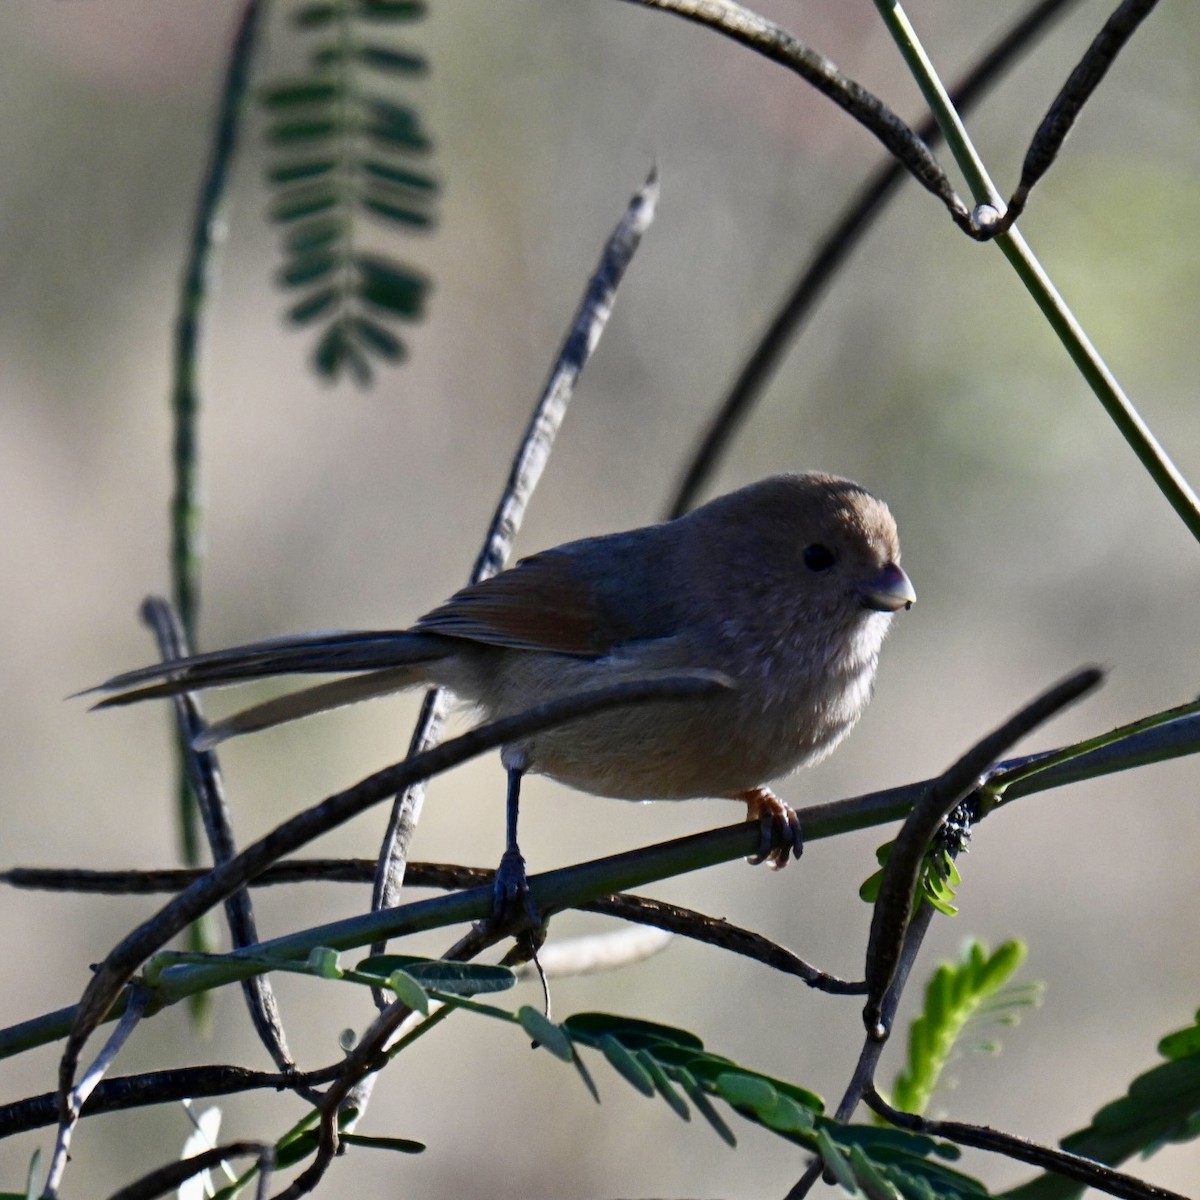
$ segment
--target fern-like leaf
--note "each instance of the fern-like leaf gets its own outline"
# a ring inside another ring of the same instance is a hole
[[[407,351],[394,326],[422,317],[430,285],[422,272],[365,247],[362,234],[369,224],[411,232],[432,227],[438,185],[423,166],[433,148],[416,111],[391,94],[396,82],[417,79],[427,71],[426,59],[412,49],[394,44],[392,28],[413,22],[425,14],[425,4],[408,0],[328,0],[300,5],[291,13],[294,26],[314,41],[308,74],[268,86],[260,98],[268,118],[266,140],[273,157],[267,173],[270,219],[281,227],[284,260],[276,278],[281,287],[299,294],[285,312],[290,324],[319,328],[312,361],[319,375],[333,381],[348,375],[362,385],[371,382],[374,364],[402,362]]]
[[[737,1146],[735,1134],[712,1101],[721,1101],[743,1118],[803,1147],[826,1154],[826,1164],[835,1163],[852,1195],[890,1196],[905,1200],[982,1200],[989,1195],[984,1185],[936,1160],[957,1158],[957,1148],[927,1136],[890,1128],[842,1124],[826,1117],[819,1096],[795,1084],[750,1069],[705,1049],[702,1041],[686,1030],[605,1013],[584,1013],[570,1017],[558,1027],[575,1046],[598,1050],[622,1078],[644,1096],[659,1096],[682,1120],[691,1118],[688,1103],[730,1147]]]
[[[1014,940],[1001,944],[992,955],[981,942],[971,940],[957,963],[942,963],[927,984],[924,1012],[910,1026],[907,1064],[894,1083],[893,1105],[915,1115],[923,1113],[953,1052],[969,1023],[984,1018],[994,1022],[1015,1023],[1017,1008],[1038,1002],[1039,994],[1037,988],[1008,988],[1009,981],[1027,953],[1023,944]],[[995,1050],[994,1040],[982,1048]]]
[[[1148,1156],[1166,1144],[1191,1141],[1200,1136],[1200,1011],[1194,1024],[1164,1037],[1157,1047],[1165,1061],[1132,1080],[1126,1095],[1104,1106],[1095,1114],[1090,1125],[1067,1136],[1060,1143],[1063,1149],[1114,1167],[1136,1154]],[[1072,1200],[1083,1193],[1085,1187],[1049,1173],[1004,1194],[1012,1200]]]

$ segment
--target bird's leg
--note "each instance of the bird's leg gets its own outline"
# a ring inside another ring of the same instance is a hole
[[[776,870],[786,866],[791,855],[799,859],[803,848],[803,837],[799,818],[793,809],[766,787],[760,786],[736,794],[733,798],[747,803],[747,821],[757,821],[760,827],[760,841],[757,853],[748,860],[753,866],[766,861]]]
[[[521,781],[526,769],[525,757],[505,755],[504,763],[508,779],[506,813],[506,848],[495,874],[493,915],[496,920],[510,913],[515,904],[520,903],[535,926],[540,922],[530,896],[525,861],[520,851],[517,834]]]

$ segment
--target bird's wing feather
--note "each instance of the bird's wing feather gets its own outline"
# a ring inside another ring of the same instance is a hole
[[[627,632],[598,599],[592,575],[580,569],[579,556],[559,550],[541,553],[522,560],[510,569],[479,584],[467,587],[421,618],[414,627],[414,632],[433,633],[519,650],[545,651],[590,658],[605,656],[618,643],[627,639]]]

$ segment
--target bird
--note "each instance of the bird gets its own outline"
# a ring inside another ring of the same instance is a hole
[[[695,671],[726,684],[700,697],[603,711],[503,746],[501,759],[508,775],[508,842],[495,883],[498,910],[529,890],[516,835],[520,782],[526,773],[543,774],[587,793],[629,800],[676,800],[718,796],[742,801],[761,831],[758,853],[749,860],[782,867],[803,848],[796,812],[772,792],[769,783],[829,755],[856,724],[872,694],[881,646],[895,612],[912,607],[917,595],[901,565],[897,526],[885,503],[851,480],[813,472],[772,476],[717,498],[674,520],[566,543],[532,555],[490,578],[462,589],[406,629],[287,636],[122,672],[90,691],[108,693],[98,708],[278,675],[336,673],[345,676],[268,700],[206,727],[194,744],[203,751],[227,739],[351,703],[421,685],[442,687],[493,720],[544,702],[630,680]]]

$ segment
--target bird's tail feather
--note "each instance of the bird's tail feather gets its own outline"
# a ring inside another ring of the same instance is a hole
[[[452,640],[441,636],[396,631],[390,632],[334,633],[310,634],[275,639],[156,664],[122,673],[87,691],[113,693],[96,703],[95,708],[118,706],[146,699],[234,684],[284,674],[369,672],[390,668],[414,668],[450,655],[455,648]],[[398,682],[391,690],[406,685]]]
[[[419,665],[383,669],[325,683],[280,696],[241,711],[223,720],[207,726],[192,742],[196,750],[209,750],[228,738],[257,731],[327,710],[384,695],[426,681]]]

